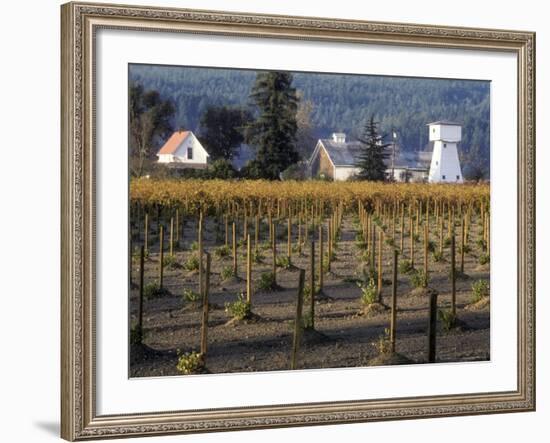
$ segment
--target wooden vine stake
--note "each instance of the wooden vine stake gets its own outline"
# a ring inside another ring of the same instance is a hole
[[[415,242],[414,238],[413,223],[412,213],[409,213],[410,217],[409,218],[409,224],[410,244],[410,257],[411,267],[414,268],[415,258],[414,244]]]
[[[199,271],[199,293],[202,298],[204,293],[203,268],[203,253],[204,255],[203,246],[203,215],[202,210],[199,211],[198,232],[198,249]]]
[[[274,285],[276,285],[277,273],[277,267],[276,263],[277,259],[276,233],[276,225],[273,221],[271,224],[271,231],[272,235],[271,238],[272,260],[272,269]]]
[[[252,259],[251,242],[250,233],[247,236],[247,259],[246,282],[246,291],[247,303],[251,304],[252,294]]]
[[[164,256],[164,229],[162,225],[160,227],[159,238],[160,244],[159,259],[160,257],[159,267],[159,288],[162,289],[163,287],[163,278]]]
[[[451,235],[451,269],[450,273],[451,281],[451,311],[453,316],[457,315],[456,314],[456,292],[455,257],[455,239],[454,228]]]
[[[225,215],[225,243],[224,243],[227,248],[229,245],[229,228],[228,215]]]
[[[310,328],[314,330],[314,325],[315,317],[314,313],[315,309],[314,305],[315,299],[315,292],[316,294],[315,287],[315,242],[311,240],[310,247],[310,313],[311,323]]]
[[[180,231],[179,229],[180,223],[179,208],[176,208],[175,230],[175,241],[177,246],[179,247],[180,235]]]
[[[233,274],[236,278],[238,272],[237,265],[237,251],[236,230],[236,225],[234,221],[233,220],[232,227],[232,246],[233,270]]]
[[[140,256],[139,279],[139,289],[138,312],[138,321],[137,328],[138,334],[139,344],[142,344],[143,334],[143,310],[144,288],[144,263],[145,249],[142,244],[140,251]]]
[[[429,311],[428,334],[428,363],[434,363],[436,358],[436,338],[437,316],[437,299],[438,295],[436,291],[430,291],[429,297]]]
[[[428,269],[429,261],[428,248],[429,244],[429,240],[428,223],[424,224],[424,273],[427,284],[428,278],[428,274],[429,270]]]
[[[384,231],[380,230],[379,234],[378,257],[377,283],[377,299],[380,304],[382,300],[382,263],[383,249],[384,235]]]
[[[391,309],[390,334],[390,339],[391,353],[395,353],[396,334],[396,330],[397,298],[397,263],[398,253],[395,248],[393,252],[392,281],[392,286]]]
[[[290,215],[287,220],[287,254],[289,262],[290,263],[291,262],[292,250],[292,221]]]
[[[148,252],[149,236],[149,216],[148,212],[145,212],[144,229],[144,246],[145,252]]]
[[[255,234],[254,241],[255,251],[256,255],[258,253],[259,245],[259,240],[260,222],[260,218],[259,214],[256,214],[255,221],[255,229],[254,236]]]
[[[171,217],[170,223],[170,227],[169,246],[169,251],[170,257],[173,257],[173,253],[174,233],[174,219],[175,218]]]
[[[328,227],[327,246],[328,250],[327,257],[327,269],[330,273],[331,268],[332,244],[332,224],[330,218],[328,221]]]
[[[303,296],[304,283],[305,277],[305,270],[301,269],[299,272],[299,279],[297,295],[296,313],[295,318],[292,352],[291,357],[291,370],[296,369],[300,338],[301,334],[302,320]]]
[[[202,295],[202,310],[201,333],[201,348],[200,352],[203,357],[203,359],[207,352],[207,336],[209,308],[209,300],[208,302],[209,294],[210,281],[211,265],[211,257],[210,253],[206,252],[205,255],[206,260],[205,279],[204,291]]]
[[[321,223],[319,226],[319,292],[322,292],[323,288],[323,276],[324,272],[323,265],[324,258],[323,256],[324,252],[323,243],[323,226]]]
[[[460,252],[461,256],[460,267],[460,272],[464,274],[464,266],[465,250],[464,252],[465,246],[465,224],[464,215],[461,219],[461,239]]]

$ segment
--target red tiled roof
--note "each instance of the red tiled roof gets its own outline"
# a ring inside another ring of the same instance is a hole
[[[190,131],[175,131],[172,135],[162,147],[158,152],[157,155],[164,154],[173,154],[190,133]]]

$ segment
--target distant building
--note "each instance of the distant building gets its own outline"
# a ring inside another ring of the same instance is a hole
[[[387,176],[391,179],[393,175],[393,180],[399,182],[423,182],[427,181],[428,177],[430,161],[432,153],[428,151],[423,151],[403,152],[399,150],[395,152],[395,156],[393,160],[393,168],[391,155],[387,162],[388,163]]]
[[[429,128],[429,140],[434,143],[433,152],[429,173],[428,181],[432,183],[446,182],[457,183],[463,183],[463,178],[460,165],[457,148],[457,144],[461,141],[461,124],[449,121],[437,121],[427,125]]]
[[[157,153],[158,163],[164,164],[171,167],[181,168],[206,169],[210,156],[194,134],[190,131],[176,131],[171,136]]]
[[[345,133],[333,133],[330,139],[319,139],[313,152],[308,162],[309,173],[311,177],[325,177],[338,181],[350,179],[361,171],[356,165],[363,147],[360,141],[347,141]],[[394,181],[427,181],[431,152],[402,152],[396,151],[394,158],[390,155],[387,161],[386,173],[389,179],[393,176]]]
[[[362,146],[359,141],[346,141],[346,135],[343,133],[333,133],[331,139],[319,139],[313,152],[308,162],[309,171],[312,177],[316,177],[320,176],[335,180],[346,180],[359,172],[359,168],[355,167],[359,153],[361,152]]]

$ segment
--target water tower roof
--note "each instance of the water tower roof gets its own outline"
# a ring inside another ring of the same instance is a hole
[[[431,122],[433,123],[428,123],[427,126],[438,125],[457,126],[462,126],[462,124],[460,123],[447,120],[439,120],[441,121]]]

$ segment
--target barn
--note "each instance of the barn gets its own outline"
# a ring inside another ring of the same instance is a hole
[[[341,181],[350,179],[360,171],[356,164],[362,149],[361,141],[347,141],[345,133],[333,133],[329,139],[319,139],[308,162],[309,175],[314,178],[318,177]],[[431,153],[423,151],[403,152],[395,148],[388,157],[386,175],[396,181],[426,181],[428,177]]]
[[[310,175],[313,177],[320,177],[335,180],[346,180],[356,174],[359,170],[355,165],[357,157],[361,150],[361,143],[358,141],[347,141],[345,133],[333,133],[330,139],[319,139],[311,156],[308,162]]]

